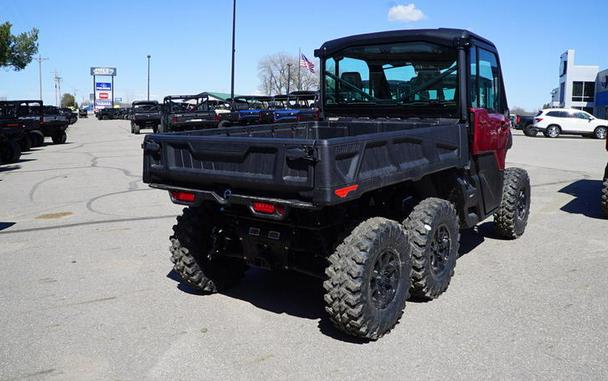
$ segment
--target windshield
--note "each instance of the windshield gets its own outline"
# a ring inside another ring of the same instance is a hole
[[[457,111],[457,49],[428,42],[402,42],[389,44],[358,46],[345,49],[326,59],[324,76],[325,88],[325,105],[331,107],[352,105],[389,106],[402,106],[418,110],[422,108]]]
[[[142,113],[149,112],[156,112],[160,110],[159,105],[157,104],[137,104],[133,106],[133,111],[136,112],[144,112]]]

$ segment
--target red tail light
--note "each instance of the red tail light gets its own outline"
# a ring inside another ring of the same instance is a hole
[[[174,116],[172,118],[172,123],[175,124],[177,123],[177,118],[178,117]]]
[[[518,126],[521,122],[521,118],[520,116],[516,116],[516,120],[515,121]]]
[[[358,185],[354,184],[356,185],[353,185],[337,189],[336,189],[334,193],[339,197],[341,198],[345,198],[347,197],[349,193],[356,191],[358,189]]]
[[[170,191],[171,200],[174,202],[191,203],[193,203],[196,199],[196,194],[191,192],[177,191]]]
[[[286,211],[285,207],[283,205],[258,201],[254,201],[251,206],[254,212],[267,215],[284,216]]]
[[[320,110],[317,109],[315,112],[315,116],[314,114],[315,120],[320,120]]]
[[[544,119],[542,118],[536,118],[533,120],[537,123],[542,121]]]
[[[216,113],[214,117],[214,119],[216,122],[220,122],[221,120],[221,115],[217,113]]]

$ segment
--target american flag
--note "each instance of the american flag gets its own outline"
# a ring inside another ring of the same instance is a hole
[[[312,73],[314,73],[314,63],[308,60],[304,54],[301,54],[300,61],[300,67],[306,68],[307,69]]]

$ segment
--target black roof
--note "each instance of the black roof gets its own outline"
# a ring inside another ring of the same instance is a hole
[[[133,107],[134,105],[149,104],[158,104],[158,101],[154,100],[141,100],[139,101],[133,101],[132,103]]]
[[[315,50],[315,56],[320,57],[326,56],[350,46],[387,43],[402,41],[427,41],[450,46],[456,46],[471,40],[475,40],[495,48],[494,44],[488,40],[478,35],[464,29],[460,29],[438,28],[440,29],[418,29],[387,31],[349,36],[325,42],[320,49]]]

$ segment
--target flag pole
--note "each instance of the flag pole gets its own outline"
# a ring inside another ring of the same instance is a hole
[[[299,48],[298,61],[298,91],[301,91],[301,48]]]

